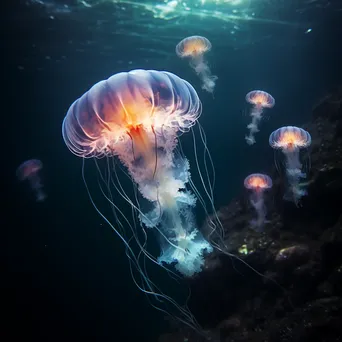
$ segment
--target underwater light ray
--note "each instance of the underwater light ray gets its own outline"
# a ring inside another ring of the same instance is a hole
[[[175,8],[165,11],[165,7],[159,7],[152,3],[144,3],[132,1],[116,1],[114,0],[113,3],[118,3],[126,5],[130,5],[136,8],[140,8],[147,11],[152,13],[156,19],[162,19],[168,21],[176,18],[183,17],[187,17],[192,16],[200,18],[210,18],[220,20],[220,21],[233,23],[236,22],[252,22],[268,24],[273,24],[289,26],[296,26],[300,25],[307,26],[307,23],[306,25],[299,23],[294,23],[287,21],[277,20],[265,18],[258,18],[245,14],[241,16],[234,14],[229,14],[216,10],[212,10],[192,8],[188,10],[181,8]]]

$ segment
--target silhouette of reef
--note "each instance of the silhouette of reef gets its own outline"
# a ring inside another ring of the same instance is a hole
[[[313,107],[313,121],[303,126],[312,135],[311,158],[311,166],[307,186],[308,196],[303,197],[301,206],[297,207],[292,203],[283,200],[284,188],[284,178],[274,171],[274,185],[266,200],[269,221],[261,234],[249,228],[249,223],[254,213],[245,194],[217,212],[225,232],[225,244],[229,252],[239,257],[242,261],[216,251],[207,256],[204,271],[189,280],[192,294],[189,304],[190,309],[207,332],[207,338],[199,336],[185,327],[178,327],[178,332],[161,335],[160,342],[209,341],[231,342],[246,341],[253,342],[326,341],[342,341],[342,86]],[[208,228],[206,224],[203,228],[204,235]]]

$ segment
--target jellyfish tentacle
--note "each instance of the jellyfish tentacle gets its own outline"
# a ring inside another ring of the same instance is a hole
[[[285,166],[288,185],[287,191],[284,196],[285,200],[293,201],[297,207],[299,206],[299,202],[307,193],[302,182],[307,176],[309,169],[305,170],[302,163],[300,154],[301,150],[306,149],[311,145],[311,138],[310,133],[301,128],[293,126],[284,126],[272,132],[269,138],[269,143],[272,148],[281,150],[285,156],[285,160],[284,164]],[[307,157],[309,157],[308,153]]]
[[[190,58],[190,65],[195,71],[198,75],[202,82],[202,89],[210,93],[213,93],[218,77],[216,75],[212,75],[210,68],[208,64],[204,58],[204,54],[209,51],[210,51],[212,46],[210,42],[207,38],[200,36],[191,36],[185,38],[178,43],[176,47],[176,53],[179,57],[184,58]]]
[[[195,327],[195,321],[188,308],[181,308],[174,299],[168,296],[149,278],[147,262],[157,265],[168,272],[175,280],[180,274],[189,276],[201,271],[204,261],[204,253],[209,252],[213,249],[199,231],[196,225],[193,212],[196,204],[196,193],[190,177],[189,162],[185,157],[177,153],[177,144],[180,135],[191,130],[201,114],[202,105],[194,88],[186,81],[171,73],[151,70],[135,70],[128,72],[120,73],[96,84],[71,105],[63,121],[62,134],[66,145],[72,153],[84,160],[93,157],[96,165],[100,192],[109,204],[116,226],[106,219],[124,243],[134,284],[154,301],[153,306],[166,312],[159,304],[168,302],[178,309],[178,318]],[[161,253],[158,258],[148,251],[148,235],[152,231],[159,237]],[[115,203],[116,197],[131,208],[132,218],[126,217],[123,211]],[[129,178],[133,183],[133,193],[120,180],[117,169],[122,171],[125,178]],[[201,179],[206,193],[211,199],[213,192],[211,183],[204,180],[201,173]],[[85,181],[86,187],[92,203],[99,214],[105,218],[90,193],[90,189]],[[108,163],[103,171],[98,160]],[[113,156],[118,160],[119,169],[114,166]],[[169,264],[174,264],[175,270],[170,272]],[[138,253],[134,253],[132,245],[138,248]],[[117,197],[111,192],[115,190]]]
[[[260,121],[261,121],[264,108],[271,108],[275,105],[275,101],[273,97],[268,93],[264,91],[259,90],[255,90],[248,93],[245,98],[248,103],[252,104],[252,109],[250,115],[252,118],[252,122],[246,126],[249,130],[249,134],[245,136],[245,141],[246,139],[247,144],[252,145],[256,142],[254,136],[259,130],[258,126]]]

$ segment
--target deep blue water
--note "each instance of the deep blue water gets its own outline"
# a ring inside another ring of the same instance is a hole
[[[156,3],[137,2],[135,6],[128,3],[60,1],[10,2],[2,18],[4,67],[3,112],[3,179],[6,183],[3,197],[9,218],[2,227],[5,233],[4,259],[7,272],[4,295],[10,301],[6,309],[8,320],[25,329],[25,337],[53,341],[65,337],[103,341],[117,339],[155,341],[159,333],[166,330],[163,315],[151,308],[143,294],[138,291],[131,280],[123,247],[111,230],[96,213],[89,200],[81,178],[81,161],[67,150],[61,135],[61,123],[71,103],[97,82],[119,72],[140,68],[170,71],[189,81],[197,90],[203,104],[203,111],[200,122],[206,133],[216,172],[215,206],[219,208],[241,192],[243,180],[249,172],[268,172],[272,166],[273,154],[268,145],[268,137],[271,131],[283,125],[300,125],[310,120],[312,105],[341,82],[341,6],[337,2],[311,1],[296,3],[262,1],[236,5],[239,10],[235,14],[229,3],[202,7],[195,1],[187,3],[196,13],[188,16],[184,6],[170,13],[159,10]],[[214,97],[200,89],[200,81],[187,62],[178,58],[174,52],[175,46],[183,37],[195,34],[206,36],[214,46],[207,56],[213,73],[218,76]],[[276,106],[267,112],[267,117],[262,121],[255,146],[248,146],[244,139],[249,118],[244,97],[247,92],[254,89],[269,91],[276,100]],[[16,182],[15,169],[23,160],[37,158],[44,162],[43,177],[48,198],[43,204],[35,203],[29,190]],[[184,151],[191,151],[191,139],[183,136]],[[13,337],[22,334],[21,329],[10,330]]]

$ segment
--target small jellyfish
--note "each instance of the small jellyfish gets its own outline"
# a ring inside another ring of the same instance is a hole
[[[267,175],[258,173],[254,173],[246,177],[244,181],[244,187],[251,191],[250,202],[255,209],[257,213],[257,218],[251,221],[251,227],[257,231],[261,231],[266,221],[266,207],[264,203],[264,191],[270,189],[272,186],[272,182],[271,178]]]
[[[303,164],[301,161],[300,151],[310,146],[311,142],[311,137],[308,132],[301,128],[293,126],[286,126],[278,129],[271,133],[269,139],[269,143],[272,148],[281,150],[285,156],[286,160],[285,164],[288,183],[288,190],[284,197],[285,200],[293,201],[297,206],[301,197],[306,194],[306,190],[302,187],[305,185],[300,183],[301,179],[306,179],[306,174],[303,170]]]
[[[43,188],[40,177],[39,176],[39,172],[43,165],[41,161],[36,159],[32,159],[24,162],[17,168],[16,174],[19,180],[21,181],[28,180],[33,191],[34,189],[36,196],[36,200],[39,202],[44,201],[46,197],[46,195],[43,190]]]
[[[250,115],[252,117],[252,121],[247,127],[249,130],[249,135],[245,137],[246,142],[250,145],[254,144],[255,140],[254,135],[259,131],[258,126],[259,121],[262,119],[263,108],[272,108],[275,103],[275,99],[271,95],[266,92],[259,90],[255,90],[248,93],[245,98],[247,102],[253,105]]]
[[[201,36],[191,36],[186,38],[185,38],[177,44],[176,49],[176,53],[179,57],[184,58],[190,58],[191,60],[190,65],[196,72],[199,76],[202,82],[202,89],[203,89],[211,93],[213,92],[215,87],[215,83],[218,77],[212,74],[208,64],[204,58],[204,54],[211,49],[211,45],[210,41],[206,38]]]

